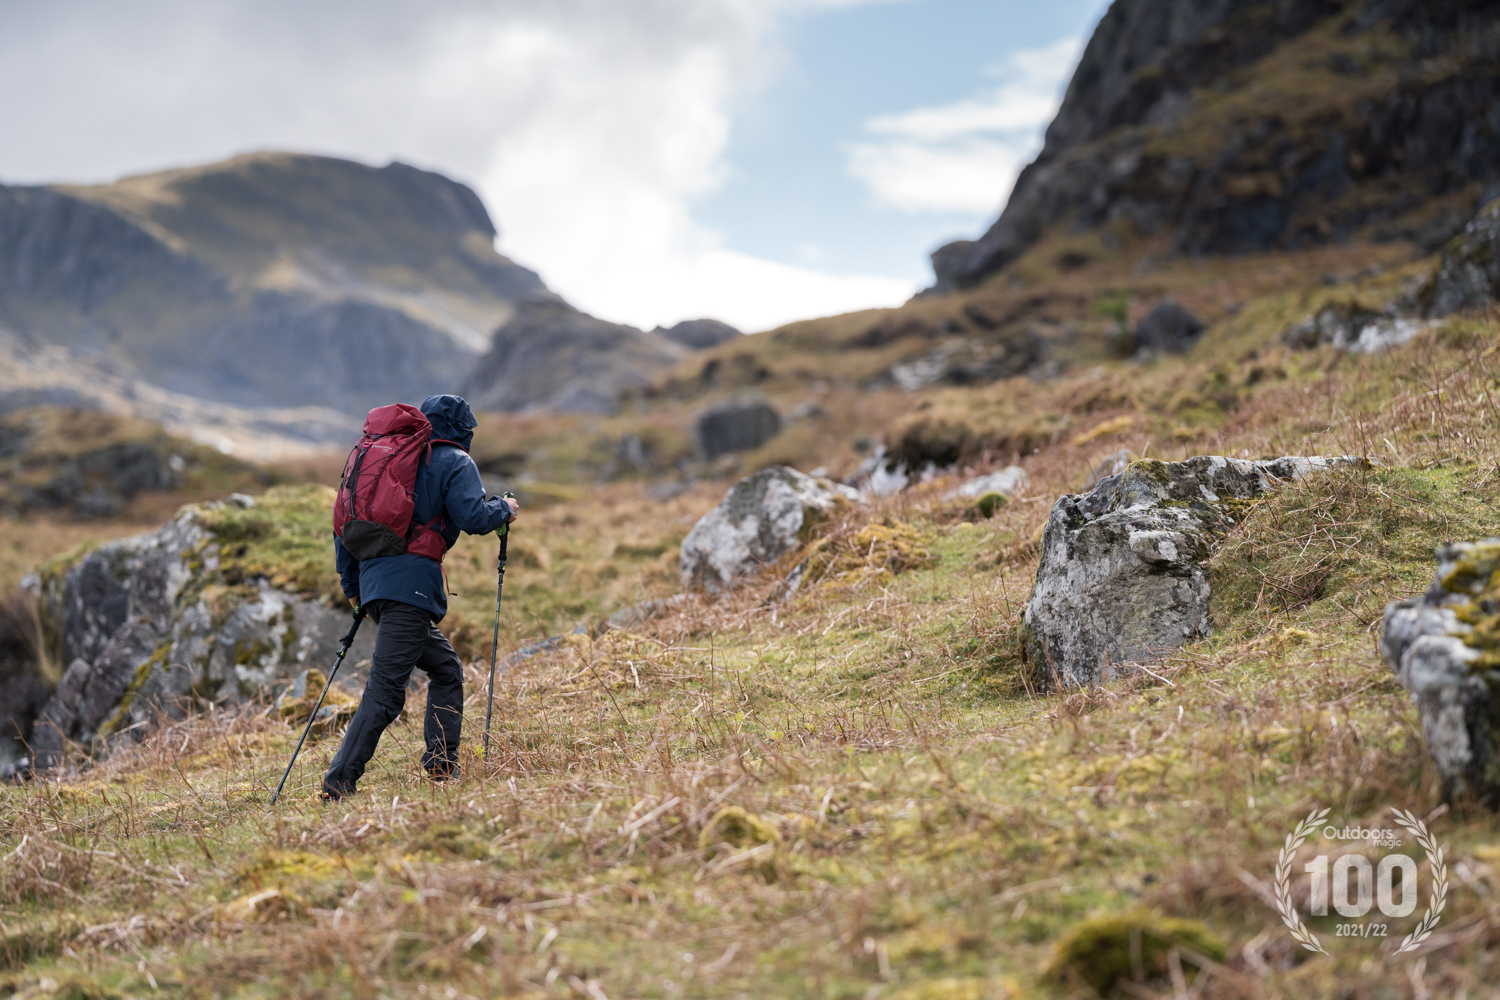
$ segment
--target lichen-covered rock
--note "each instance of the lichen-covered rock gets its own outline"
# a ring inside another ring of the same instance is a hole
[[[1360,465],[1361,458],[1286,457],[1263,462],[1201,455],[1182,462],[1136,461],[1119,474],[1107,476],[1085,495],[1065,495],[1054,504],[1044,530],[1034,590],[1024,612],[1023,649],[1029,675],[1039,687],[1076,687],[1107,681],[1116,664],[1149,661],[1207,633],[1210,589],[1205,563],[1213,546],[1243,515],[1250,503],[1282,482],[1341,465]]]
[[[56,765],[70,742],[89,746],[125,731],[143,732],[158,716],[179,717],[197,703],[241,703],[315,666],[327,669],[347,628],[349,614],[308,595],[279,590],[262,577],[229,581],[220,571],[224,545],[206,517],[215,505],[185,507],[170,523],[157,531],[101,545],[72,564],[43,574],[35,583],[43,616],[61,634],[68,670],[38,717],[34,742],[38,767]],[[374,629],[365,629],[348,657],[351,664],[372,654]]]
[[[1462,233],[1452,239],[1445,249],[1439,269],[1428,290],[1430,297],[1429,316],[1441,317],[1460,311],[1486,308],[1500,298],[1500,198],[1486,204],[1467,225]]]
[[[1339,350],[1363,353],[1377,353],[1405,343],[1427,328],[1428,324],[1419,319],[1403,315],[1394,304],[1380,311],[1348,303],[1327,306],[1315,314],[1307,317],[1282,332],[1280,340],[1294,349],[1305,350],[1329,344]]]
[[[733,487],[720,504],[700,519],[681,545],[680,570],[684,587],[698,586],[711,592],[720,592],[732,586],[738,579],[776,561],[804,541],[806,531],[840,503],[859,500],[858,491],[825,479],[815,479],[787,466],[771,467],[742,480]]]
[[[1003,469],[965,482],[947,496],[950,498],[975,499],[990,493],[997,493],[1008,498],[1012,498],[1027,488],[1030,479],[1020,466],[1008,466]]]
[[[1444,544],[1437,549],[1437,577],[1425,594],[1389,603],[1385,612],[1380,643],[1381,655],[1412,696],[1420,715],[1425,745],[1440,774],[1446,795],[1470,794],[1491,808],[1500,808],[1500,539],[1492,538],[1477,542]]]
[[[80,658],[73,661],[40,714],[34,731],[33,746],[37,767],[48,768],[59,762],[69,742],[87,743],[120,703],[140,667],[148,662],[162,636],[149,621],[135,620],[121,625],[92,662]]]

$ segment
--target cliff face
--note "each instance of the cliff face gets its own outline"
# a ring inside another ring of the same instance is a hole
[[[33,342],[54,344],[111,362],[122,371],[177,393],[248,406],[326,405],[345,412],[452,389],[488,345],[489,331],[508,319],[518,299],[546,291],[537,275],[493,252],[494,226],[473,190],[439,175],[396,163],[377,169],[338,159],[286,154],[254,154],[211,166],[140,176],[97,187],[0,187],[0,323]]]
[[[1500,8],[1480,0],[1349,0],[1115,0],[1089,42],[1037,159],[1022,172],[1000,217],[980,239],[949,244],[932,254],[940,291],[973,285],[1006,266],[1055,226],[1098,231],[1106,239],[1165,237],[1175,252],[1197,254],[1295,248],[1333,241],[1411,239],[1433,249],[1470,217],[1486,189],[1500,179]]]

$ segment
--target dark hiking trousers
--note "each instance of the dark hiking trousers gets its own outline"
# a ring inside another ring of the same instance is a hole
[[[381,734],[401,712],[405,702],[407,683],[415,666],[428,673],[429,685],[424,729],[425,747],[421,764],[437,778],[449,777],[456,768],[463,709],[462,666],[456,653],[424,609],[392,600],[371,601],[366,607],[378,626],[374,655],[364,695],[322,785],[326,794],[336,797],[351,794],[374,753]]]

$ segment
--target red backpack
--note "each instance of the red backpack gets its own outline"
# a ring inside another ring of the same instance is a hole
[[[333,513],[334,532],[355,559],[360,561],[410,552],[441,562],[448,546],[442,536],[442,515],[427,524],[413,525],[416,475],[420,461],[429,455],[432,444],[441,443],[462,447],[455,442],[433,438],[431,422],[420,410],[404,403],[371,409],[364,424],[363,435],[346,460]]]

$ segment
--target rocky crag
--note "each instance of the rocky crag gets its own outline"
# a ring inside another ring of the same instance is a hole
[[[1478,0],[1435,4],[1416,0],[1365,0],[1263,3],[1258,0],[1115,0],[1090,39],[1037,159],[1023,170],[999,218],[980,239],[949,244],[932,254],[938,291],[970,286],[1003,268],[1058,226],[1098,234],[1107,243],[1135,236],[1164,239],[1176,253],[1213,254],[1304,247],[1333,241],[1407,239],[1434,250],[1471,216],[1482,193],[1500,178],[1500,11]]]
[[[1040,689],[1081,687],[1110,680],[1116,666],[1153,661],[1208,633],[1210,586],[1206,563],[1215,545],[1256,499],[1281,483],[1335,467],[1360,465],[1360,458],[1287,457],[1263,462],[1202,455],[1182,462],[1137,461],[1118,474],[1106,476],[1086,494],[1063,496],[1053,505],[1041,539],[1041,554],[1032,594],[1023,615],[1023,652],[1031,682]]]
[[[66,670],[33,725],[31,743],[39,768],[60,764],[70,746],[101,747],[152,724],[160,716],[172,718],[207,703],[240,703],[285,687],[309,668],[327,669],[348,622],[348,612],[330,591],[326,534],[312,527],[325,518],[333,493],[323,488],[280,489],[264,495],[259,505],[249,497],[187,507],[160,530],[106,544],[44,568],[31,582],[46,633],[59,638],[59,660]],[[352,665],[371,655],[373,628],[363,631],[348,659]]]

